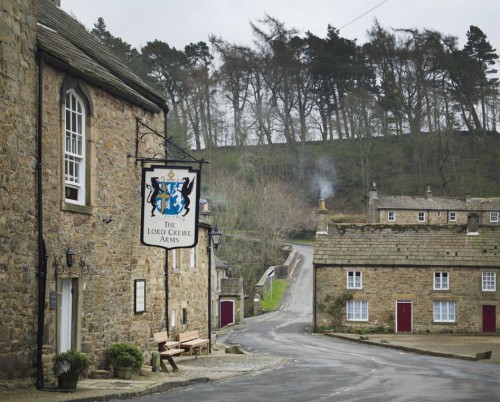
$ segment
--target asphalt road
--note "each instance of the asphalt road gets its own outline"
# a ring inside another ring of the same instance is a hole
[[[226,332],[218,341],[227,344],[241,344],[246,350],[257,353],[285,356],[289,362],[282,368],[252,375],[243,376],[217,382],[196,385],[138,399],[142,401],[313,401],[483,401],[500,401],[500,366],[481,363],[406,353],[400,351],[353,343],[332,338],[311,334],[309,330],[312,323],[312,247],[297,246],[303,258],[301,264],[296,270],[283,306],[279,311],[248,319],[244,324]]]

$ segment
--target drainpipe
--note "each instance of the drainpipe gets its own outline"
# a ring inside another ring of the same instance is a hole
[[[45,299],[47,264],[48,257],[43,236],[43,213],[42,180],[42,137],[43,129],[42,125],[43,101],[43,81],[44,59],[44,55],[39,55],[38,82],[38,100],[37,123],[37,201],[38,235],[38,315],[37,346],[37,376],[36,385],[37,389],[44,389],[44,384],[42,354],[44,332],[44,321]]]

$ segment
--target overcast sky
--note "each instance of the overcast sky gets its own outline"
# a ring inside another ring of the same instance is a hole
[[[308,31],[324,39],[328,24],[340,29],[340,36],[356,40],[359,45],[366,42],[366,31],[372,27],[376,18],[384,28],[427,28],[459,37],[461,47],[465,43],[467,31],[470,25],[476,25],[486,34],[492,46],[500,52],[500,0],[299,0],[108,0],[61,0],[62,8],[90,29],[99,17],[103,17],[108,31],[139,49],[149,41],[157,39],[183,51],[185,45],[202,41],[208,42],[209,35],[213,34],[234,44],[253,46],[253,36],[249,21],[255,22],[266,14],[285,22],[286,28],[297,28],[301,34]]]

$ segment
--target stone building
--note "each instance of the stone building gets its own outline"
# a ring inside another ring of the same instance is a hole
[[[480,225],[500,226],[500,197],[486,198],[472,198],[467,195],[463,198],[434,196],[428,185],[425,196],[382,196],[378,194],[378,190],[374,182],[368,196],[367,223],[396,224],[451,224],[462,225],[467,223],[468,213],[478,213]]]
[[[375,224],[332,224],[327,227],[323,224],[317,233],[313,260],[314,278],[314,327],[330,326],[335,319],[340,319],[338,324],[354,328],[389,328],[398,333],[455,332],[478,333],[497,333],[500,320],[499,308],[500,296],[497,280],[500,273],[500,228],[496,226],[484,226],[469,228],[465,225],[397,225]],[[339,301],[341,308],[338,316],[329,315],[325,310],[325,300],[328,296],[331,301]]]
[[[0,260],[0,380],[36,376],[37,387],[44,387],[44,380],[51,380],[51,366],[55,354],[73,347],[90,355],[94,368],[105,368],[105,351],[112,343],[125,341],[137,344],[146,354],[155,345],[150,342],[153,333],[168,328],[172,337],[183,330],[198,329],[205,338],[208,333],[208,261],[207,244],[210,225],[199,224],[197,247],[168,251],[142,245],[140,241],[141,213],[141,168],[136,152],[138,125],[143,124],[156,132],[165,132],[167,108],[164,97],[149,87],[95,40],[79,23],[48,0],[2,1],[0,36]],[[148,146],[158,146],[153,140]]]

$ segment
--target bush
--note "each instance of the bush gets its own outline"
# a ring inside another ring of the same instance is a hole
[[[57,376],[70,373],[79,374],[83,372],[88,368],[90,364],[90,360],[88,356],[84,354],[73,349],[70,350],[57,355],[55,360],[54,367],[54,374]]]
[[[138,369],[142,366],[144,359],[141,350],[135,345],[130,344],[126,343],[118,343],[112,345],[109,349],[108,353],[110,362],[115,367],[133,367],[134,369]]]

